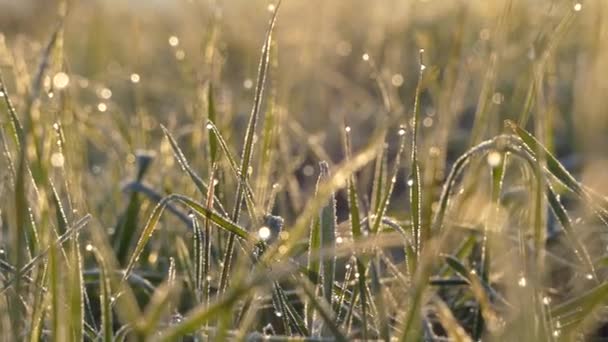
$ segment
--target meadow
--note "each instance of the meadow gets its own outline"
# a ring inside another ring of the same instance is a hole
[[[297,1],[234,0],[124,1],[110,0],[0,1],[0,341],[353,341],[601,341],[608,338],[608,177],[608,77],[608,2],[601,0],[459,0]]]

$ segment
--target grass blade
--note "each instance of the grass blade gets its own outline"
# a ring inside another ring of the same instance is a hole
[[[332,306],[333,302],[333,287],[335,275],[335,253],[336,231],[336,206],[334,194],[332,194],[329,201],[325,207],[321,210],[319,219],[321,256],[322,264],[323,286],[323,295],[326,301]],[[329,166],[326,162],[319,163],[320,171],[319,181],[321,182],[327,179],[330,175]]]
[[[162,213],[167,204],[175,200],[180,202],[186,205],[195,213],[199,215],[203,218],[208,218],[220,228],[225,230],[240,238],[247,240],[250,238],[249,233],[243,228],[233,223],[220,215],[216,212],[193,200],[183,195],[174,194],[166,197],[155,207],[148,220],[143,230],[133,253],[127,265],[124,278],[126,278],[132,270],[136,262],[155,229]]]
[[[110,274],[103,256],[93,245],[88,245],[87,250],[93,253],[97,261],[99,268],[100,299],[101,313],[101,331],[100,333],[102,341],[107,342],[111,342],[113,339],[113,323],[112,304],[111,300],[112,296]]]

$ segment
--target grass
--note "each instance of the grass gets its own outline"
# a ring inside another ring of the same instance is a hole
[[[201,341],[205,340],[340,341],[355,340],[442,341],[513,340],[538,341],[605,340],[607,296],[605,235],[608,223],[608,201],[603,171],[606,120],[594,107],[604,105],[594,73],[606,72],[604,35],[608,7],[600,3],[501,1],[494,3],[449,1],[446,10],[431,1],[341,4],[325,2],[300,3],[288,0],[272,4],[247,0],[224,4],[200,1],[167,5],[161,15],[145,5],[130,10],[117,3],[60,1],[47,31],[26,18],[0,35],[0,139],[3,151],[0,177],[0,335],[3,340]],[[133,24],[132,38],[119,33],[125,20]],[[366,36],[353,22],[372,31]]]

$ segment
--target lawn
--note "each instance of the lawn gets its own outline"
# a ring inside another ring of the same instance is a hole
[[[0,1],[0,340],[59,341],[348,341],[352,340],[415,341],[598,341],[608,338],[608,182],[606,177],[608,165],[608,2],[601,0],[444,0],[287,0],[271,2],[263,0],[100,0]]]

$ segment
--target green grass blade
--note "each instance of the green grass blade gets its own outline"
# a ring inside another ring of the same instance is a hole
[[[164,125],[161,125],[161,129],[168,140],[173,150],[175,156],[178,162],[182,168],[190,177],[192,181],[203,196],[207,195],[210,187],[204,182],[192,168],[189,163],[175,139]],[[214,201],[218,208],[223,214],[228,215],[224,209],[219,200]]]
[[[530,154],[534,157],[540,152],[546,160],[546,168],[548,172],[571,191],[580,196],[596,210],[601,219],[606,220],[608,217],[608,209],[604,208],[606,204],[606,200],[591,193],[577,181],[555,157],[551,152],[547,149],[531,134],[511,121],[508,120],[504,123],[519,136]]]
[[[112,301],[112,295],[110,274],[105,260],[103,256],[96,248],[91,245],[87,245],[87,250],[93,252],[98,264],[100,272],[99,273],[100,295],[101,321],[101,331],[100,333],[102,341],[107,342],[111,342],[113,339],[113,324]]]
[[[409,187],[410,197],[410,214],[413,227],[414,241],[414,249],[418,257],[421,255],[423,240],[430,238],[430,230],[426,229],[423,233],[421,223],[421,205],[422,201],[421,194],[421,188],[420,169],[418,159],[418,124],[420,113],[420,96],[422,89],[422,84],[425,68],[422,56],[423,50],[420,50],[420,56],[419,58],[420,68],[417,87],[416,88],[412,118],[411,145],[411,162],[410,160],[411,173],[407,183]]]
[[[144,339],[148,339],[153,336],[161,320],[162,316],[167,314],[171,309],[172,303],[178,295],[180,288],[179,283],[170,281],[166,281],[157,288],[146,309],[143,316],[136,326],[140,334]]]
[[[336,229],[336,210],[335,195],[332,194],[326,206],[321,210],[319,219],[320,229],[320,247],[322,264],[323,286],[323,295],[326,301],[332,306],[333,302],[333,287],[335,276],[335,265],[336,261],[335,257]],[[319,163],[320,171],[319,181],[321,182],[327,179],[330,175],[329,166],[326,162]]]
[[[390,342],[390,331],[388,322],[388,318],[384,296],[382,287],[380,282],[379,265],[379,257],[377,254],[372,260],[370,265],[371,291],[376,307],[377,320],[380,333],[380,338],[386,342]]]
[[[211,83],[208,86],[207,102],[208,106],[207,111],[207,115],[208,121],[212,122],[216,122],[217,118],[214,95],[213,86]],[[209,135],[209,148],[208,146],[209,152],[209,167],[213,167],[216,163],[218,159],[218,146],[217,137],[213,135]]]
[[[337,324],[334,317],[333,311],[329,303],[322,297],[317,296],[316,293],[315,286],[306,278],[302,277],[299,284],[307,298],[310,305],[314,307],[316,311],[323,320],[324,322],[324,327],[331,331],[332,334],[336,341],[346,341],[348,340]]]
[[[272,34],[275,24],[280,3],[280,0],[275,7],[271,18],[269,24],[262,50],[259,66],[253,105],[246,131],[239,173],[240,178],[237,184],[234,209],[231,218],[233,222],[238,222],[241,210],[243,193],[249,173],[253,152],[255,131],[260,112],[269,62],[270,56],[270,50],[272,39]],[[235,237],[230,235],[227,242],[220,279],[219,291],[223,294],[228,284],[228,280],[233,258]]]
[[[182,195],[174,194],[166,197],[154,208],[144,228],[127,265],[125,273],[125,277],[129,275],[145,246],[151,237],[160,219],[162,213],[167,204],[175,200],[184,204],[195,213],[203,218],[208,218],[220,228],[225,230],[242,239],[249,240],[250,236],[248,232],[243,228],[235,224],[223,217],[213,210],[208,208],[192,199]]]

